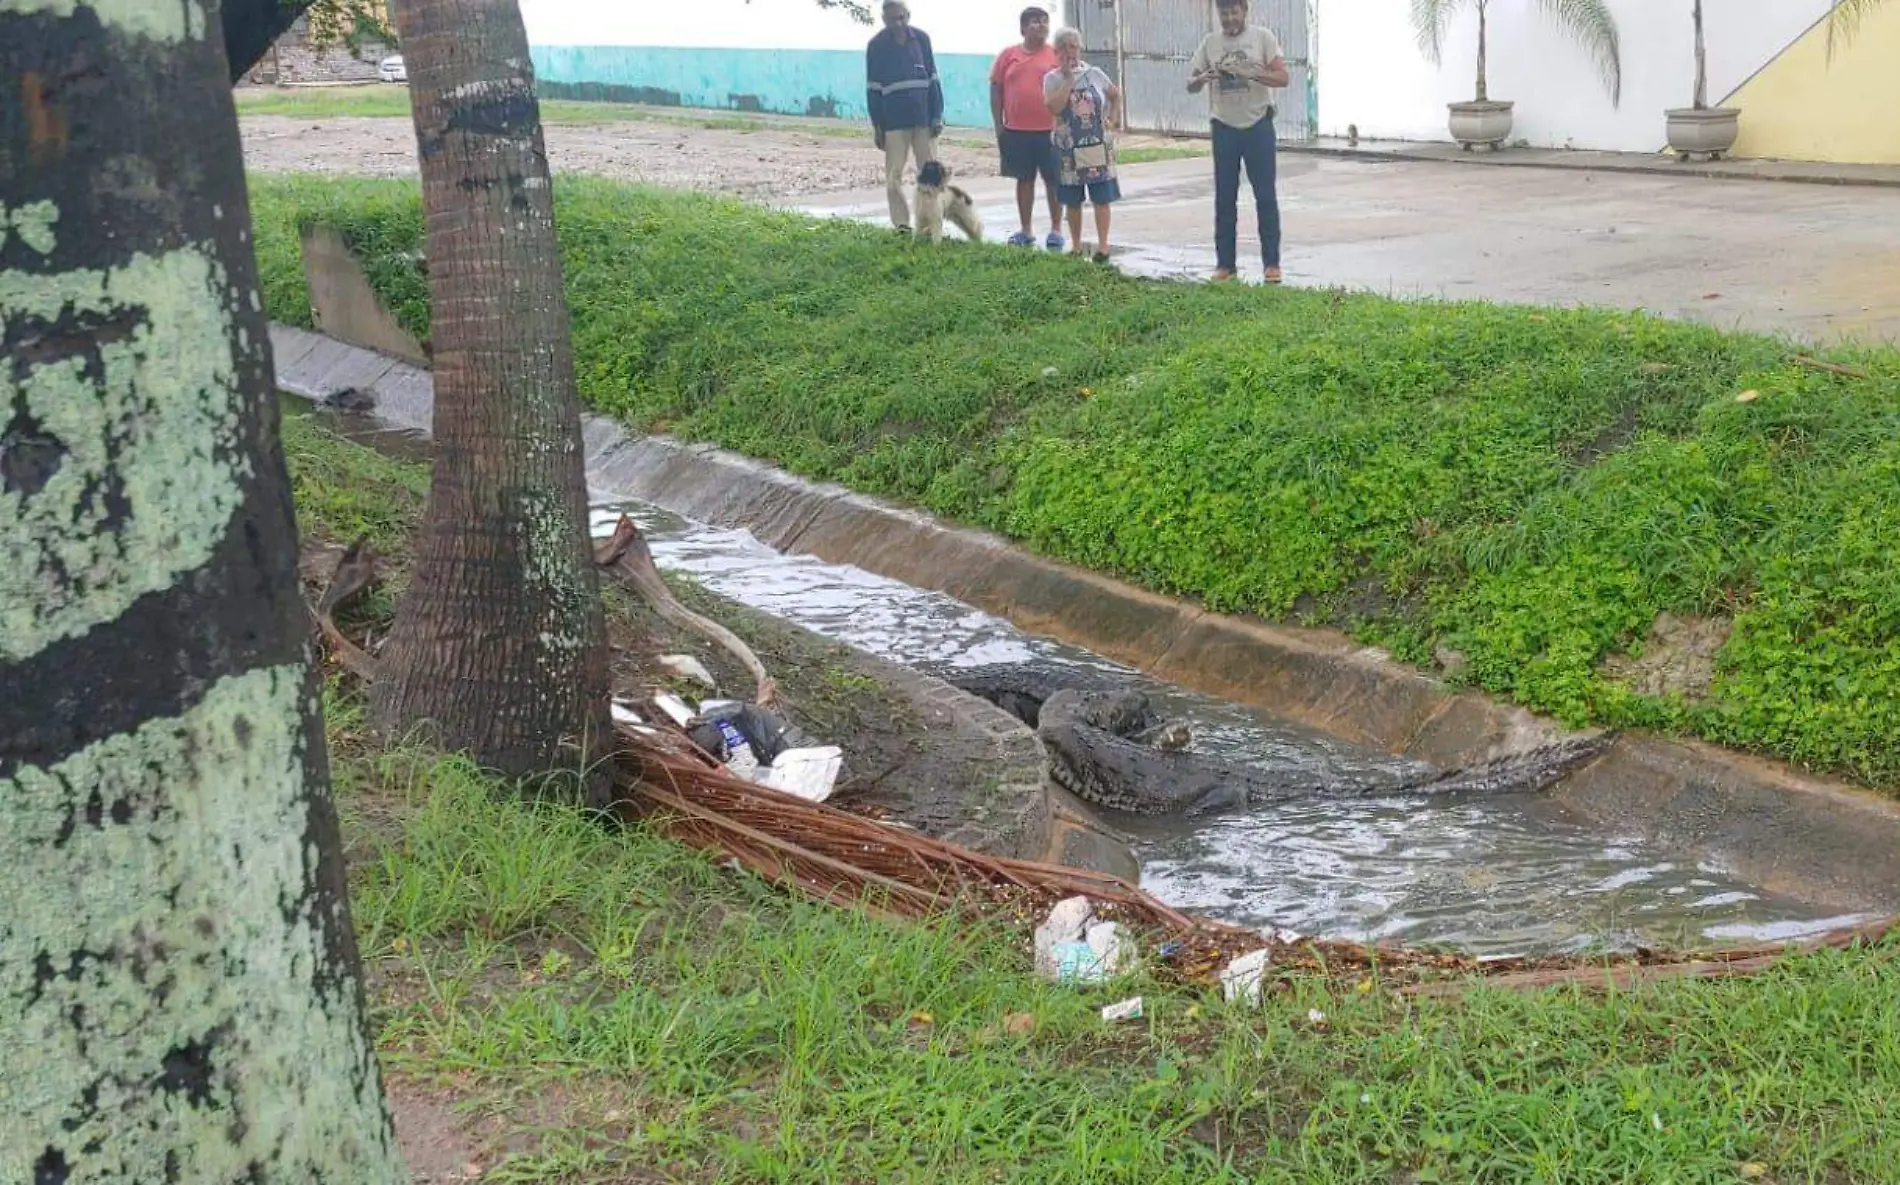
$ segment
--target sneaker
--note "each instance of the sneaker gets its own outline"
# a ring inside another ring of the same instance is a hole
[[[1276,266],[1267,266],[1264,271],[1264,279],[1267,284],[1277,285],[1283,283],[1282,271],[1280,267]]]
[[[1215,271],[1212,277],[1212,282],[1221,283],[1232,281],[1235,277],[1236,273],[1233,269],[1222,268]]]
[[[1044,245],[1049,252],[1061,252],[1066,246],[1066,241],[1063,235],[1053,231],[1045,238]]]
[[[1022,247],[1033,246],[1034,239],[1031,234],[1020,231],[1010,236],[1008,240],[1008,245]]]

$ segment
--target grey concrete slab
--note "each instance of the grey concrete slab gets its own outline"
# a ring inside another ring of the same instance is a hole
[[[1287,283],[1308,286],[1340,286],[1398,296],[1638,308],[1724,327],[1776,332],[1812,341],[1900,339],[1900,188],[1773,183],[1616,170],[1478,167],[1433,161],[1382,161],[1288,152],[1279,158]],[[1115,224],[1116,262],[1128,271],[1163,277],[1205,277],[1212,269],[1211,165],[1205,158],[1126,166]],[[964,178],[993,237],[1006,237],[1015,223],[1009,182],[999,178]],[[815,199],[797,207],[810,212],[880,221],[885,217],[882,191]],[[1259,277],[1257,240],[1243,210],[1241,244],[1244,276]]]
[[[1368,159],[1438,161],[1492,166],[1600,170],[1657,174],[1679,179],[1696,177],[1839,185],[1900,187],[1900,165],[1853,164],[1756,158],[1687,161],[1669,152],[1645,153],[1548,148],[1511,148],[1500,151],[1465,151],[1457,143],[1402,141],[1351,141],[1341,138],[1320,138],[1303,143],[1283,146],[1284,150]]]

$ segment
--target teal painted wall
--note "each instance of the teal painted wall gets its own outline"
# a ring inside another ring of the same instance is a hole
[[[867,119],[863,51],[723,49],[621,46],[539,46],[530,49],[535,69],[544,97],[591,99]],[[937,62],[945,93],[946,123],[959,126],[990,127],[988,76],[992,58],[980,54],[938,54]]]

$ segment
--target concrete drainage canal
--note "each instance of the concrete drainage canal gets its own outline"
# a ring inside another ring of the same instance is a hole
[[[1870,794],[1720,751],[1658,739],[1623,738],[1609,754],[1545,793],[1305,794],[1182,817],[1100,812],[1139,856],[1142,887],[1179,908],[1253,928],[1332,938],[1458,948],[1480,956],[1750,945],[1792,940],[1888,915],[1900,907],[1900,806]],[[1328,786],[1402,782],[1432,768],[1393,752],[1455,752],[1509,751],[1551,739],[1549,725],[1350,655],[1192,612],[1172,635],[1151,626],[1180,608],[1087,575],[1071,575],[908,513],[807,486],[742,460],[654,441],[628,466],[628,437],[591,417],[586,432],[591,467],[622,475],[596,497],[599,513],[628,512],[648,534],[656,560],[720,595],[899,665],[954,682],[979,667],[1141,690],[1162,719],[1187,724],[1188,751]],[[432,400],[428,372],[311,334],[273,327],[280,385],[297,398],[374,407],[379,420],[342,416],[352,435],[379,437],[428,425]],[[969,560],[973,589],[1036,627],[1032,634],[958,599],[851,566],[772,549],[749,530],[711,527],[627,496],[662,499],[775,538],[796,521],[799,552],[856,547],[859,562],[900,574]],[[1054,608],[1095,615],[1080,628],[1116,642],[1172,637],[1151,664],[1181,683],[1266,694],[1289,711],[1264,711],[1162,681],[1042,634],[1076,633]],[[1387,729],[1373,744],[1347,743],[1357,718]]]
[[[1455,947],[1483,955],[1571,952],[1651,946],[1739,945],[1793,938],[1868,919],[1872,914],[1843,915],[1753,887],[1720,870],[1568,818],[1560,805],[1538,794],[1417,795],[1344,799],[1320,796],[1214,811],[1192,819],[1110,814],[1107,820],[1134,839],[1143,887],[1177,907],[1255,928],[1275,927],[1305,935]],[[847,566],[774,552],[743,531],[712,529],[640,502],[601,501],[601,514],[628,513],[646,530],[662,568],[689,574],[714,591],[824,635],[954,682],[962,671],[1014,663],[1033,668],[1072,668],[1144,692],[1162,717],[1188,724],[1194,751],[1309,770],[1315,783],[1374,781],[1418,773],[1420,766],[1139,675],[1085,651],[1033,636],[968,605]]]
[[[1190,818],[1103,812],[1135,849],[1143,887],[1178,908],[1247,926],[1329,938],[1453,947],[1483,956],[1748,944],[1792,939],[1869,919],[1760,889],[1710,864],[1681,858],[1638,837],[1615,835],[1569,816],[1561,803],[1541,794],[1452,794],[1343,797],[1321,795],[1215,810]],[[628,514],[645,530],[662,569],[689,575],[715,593],[888,660],[957,683],[973,672],[1023,671],[1023,682],[1082,683],[1139,690],[1161,718],[1187,725],[1189,751],[1308,774],[1317,785],[1402,781],[1427,767],[1153,679],[1081,649],[1035,636],[958,601],[848,566],[774,551],[745,531],[710,528],[644,503],[596,496],[597,523]],[[412,436],[351,432],[383,447],[427,448]]]

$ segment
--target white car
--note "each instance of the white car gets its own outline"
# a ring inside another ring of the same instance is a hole
[[[378,75],[381,81],[387,83],[407,83],[406,67],[402,56],[398,54],[384,58],[378,65]]]

